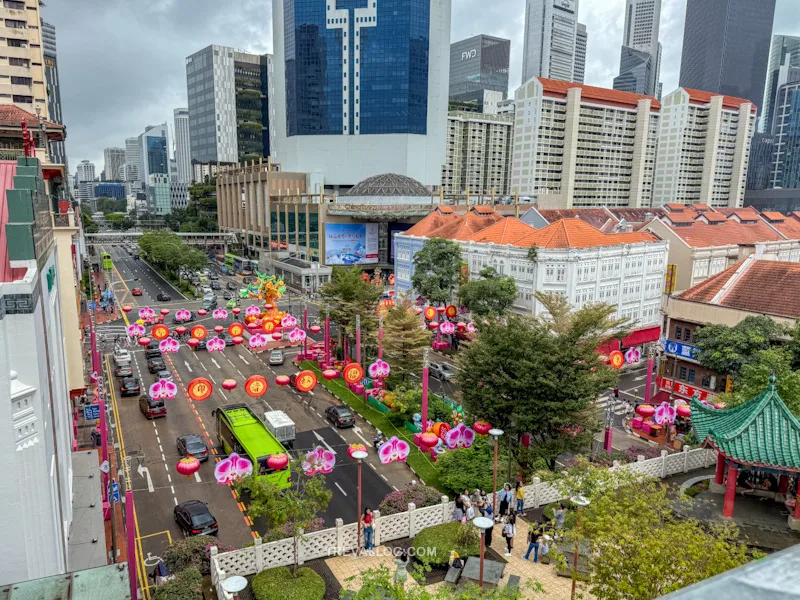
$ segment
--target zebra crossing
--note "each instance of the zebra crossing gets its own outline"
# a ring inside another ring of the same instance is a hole
[[[604,413],[609,405],[612,405],[612,411],[614,415],[621,416],[626,414],[632,411],[630,404],[623,400],[614,398],[613,395],[598,396],[598,398],[592,403]]]

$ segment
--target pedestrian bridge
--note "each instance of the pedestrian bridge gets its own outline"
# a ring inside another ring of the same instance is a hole
[[[214,232],[210,233],[175,233],[186,243],[192,245],[205,247],[234,245],[238,243],[238,239],[236,234],[231,232]],[[132,244],[137,244],[139,239],[143,234],[143,232],[109,232],[85,234],[85,237],[87,245]]]

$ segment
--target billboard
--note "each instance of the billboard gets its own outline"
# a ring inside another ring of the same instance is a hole
[[[379,258],[378,245],[378,223],[368,223],[366,224],[325,224],[325,263],[329,265],[345,265],[377,263]]]

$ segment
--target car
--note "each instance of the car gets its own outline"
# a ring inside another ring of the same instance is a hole
[[[211,289],[214,290],[221,290],[222,288],[221,284],[217,281],[212,281],[210,285]]]
[[[157,300],[167,302],[171,301],[171,296],[162,292],[157,295]]]
[[[232,299],[231,299],[226,303],[226,307],[230,309],[236,308],[237,307],[239,302],[238,299],[234,298]]]
[[[455,367],[446,363],[430,363],[430,374],[434,377],[442,381],[450,381],[454,379],[456,375]]]
[[[289,383],[290,386],[296,388],[297,373],[293,373],[288,377],[290,378]]]
[[[355,424],[355,416],[348,406],[330,406],[325,411],[325,417],[338,428],[349,427],[353,427]]]
[[[230,346],[234,345],[233,338],[228,332],[223,332],[217,335],[217,337],[222,338],[225,342],[226,346]]]
[[[141,391],[139,379],[132,377],[126,377],[121,380],[120,386],[120,390],[121,396],[137,395]]]
[[[141,288],[136,288],[136,287],[131,290],[131,294],[134,296],[142,296],[143,294],[143,292]]]
[[[139,260],[140,256],[139,254],[134,254],[133,257],[134,260]]]
[[[218,535],[218,525],[217,521],[204,502],[197,500],[189,500],[175,506],[174,511],[174,517],[176,522],[183,532],[185,536],[189,537],[197,535]]]
[[[132,377],[132,368],[129,364],[117,366],[114,372],[116,377],[121,378],[128,377]]]
[[[145,351],[145,357],[147,360],[154,359],[161,359],[162,355],[158,347],[154,348],[150,348],[148,347]]]
[[[154,399],[144,393],[139,400],[139,404],[140,410],[146,418],[151,419],[158,417],[167,417],[167,410],[163,399]]]
[[[193,322],[195,320],[195,316],[194,312],[189,311],[190,315],[188,319],[183,320],[173,316],[172,321],[172,323],[177,325],[185,323]]]
[[[269,356],[269,365],[283,365],[285,361],[284,353],[280,350],[273,350]]]
[[[153,358],[148,361],[148,369],[151,374],[153,374],[166,369],[166,366],[163,358],[159,357],[157,358]]]
[[[202,350],[206,349],[207,341],[207,339],[202,339],[200,340],[199,340],[197,345],[194,350]]]
[[[166,369],[165,369],[161,371],[160,371],[155,374],[157,380],[162,380],[173,381],[173,377],[172,372]]]
[[[178,437],[176,441],[178,453],[183,456],[192,456],[196,458],[201,462],[207,461],[209,457],[208,447],[200,435],[194,434],[189,434]]]
[[[209,278],[211,281],[215,281],[219,280],[219,276],[217,274],[213,274],[213,273],[209,275]]]
[[[209,286],[205,285],[199,290],[203,293],[204,297],[213,293],[213,291]]]
[[[233,282],[228,282],[226,285],[226,289],[232,291],[236,291],[238,288],[237,284]]]
[[[223,294],[223,298],[228,301],[233,299],[234,297],[231,291],[225,290]]]
[[[114,361],[117,366],[126,365],[131,365],[131,356],[130,352],[126,349],[122,348],[118,348],[114,350],[113,357]]]
[[[242,283],[245,285],[252,283],[253,278],[246,276],[244,277],[243,278]]]
[[[200,281],[198,278],[194,278],[191,280],[191,284],[196,287],[200,285]]]

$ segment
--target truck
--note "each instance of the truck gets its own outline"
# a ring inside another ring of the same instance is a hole
[[[264,412],[264,423],[266,427],[275,438],[282,444],[290,448],[292,447],[296,437],[296,428],[294,423],[284,411],[274,410]]]

